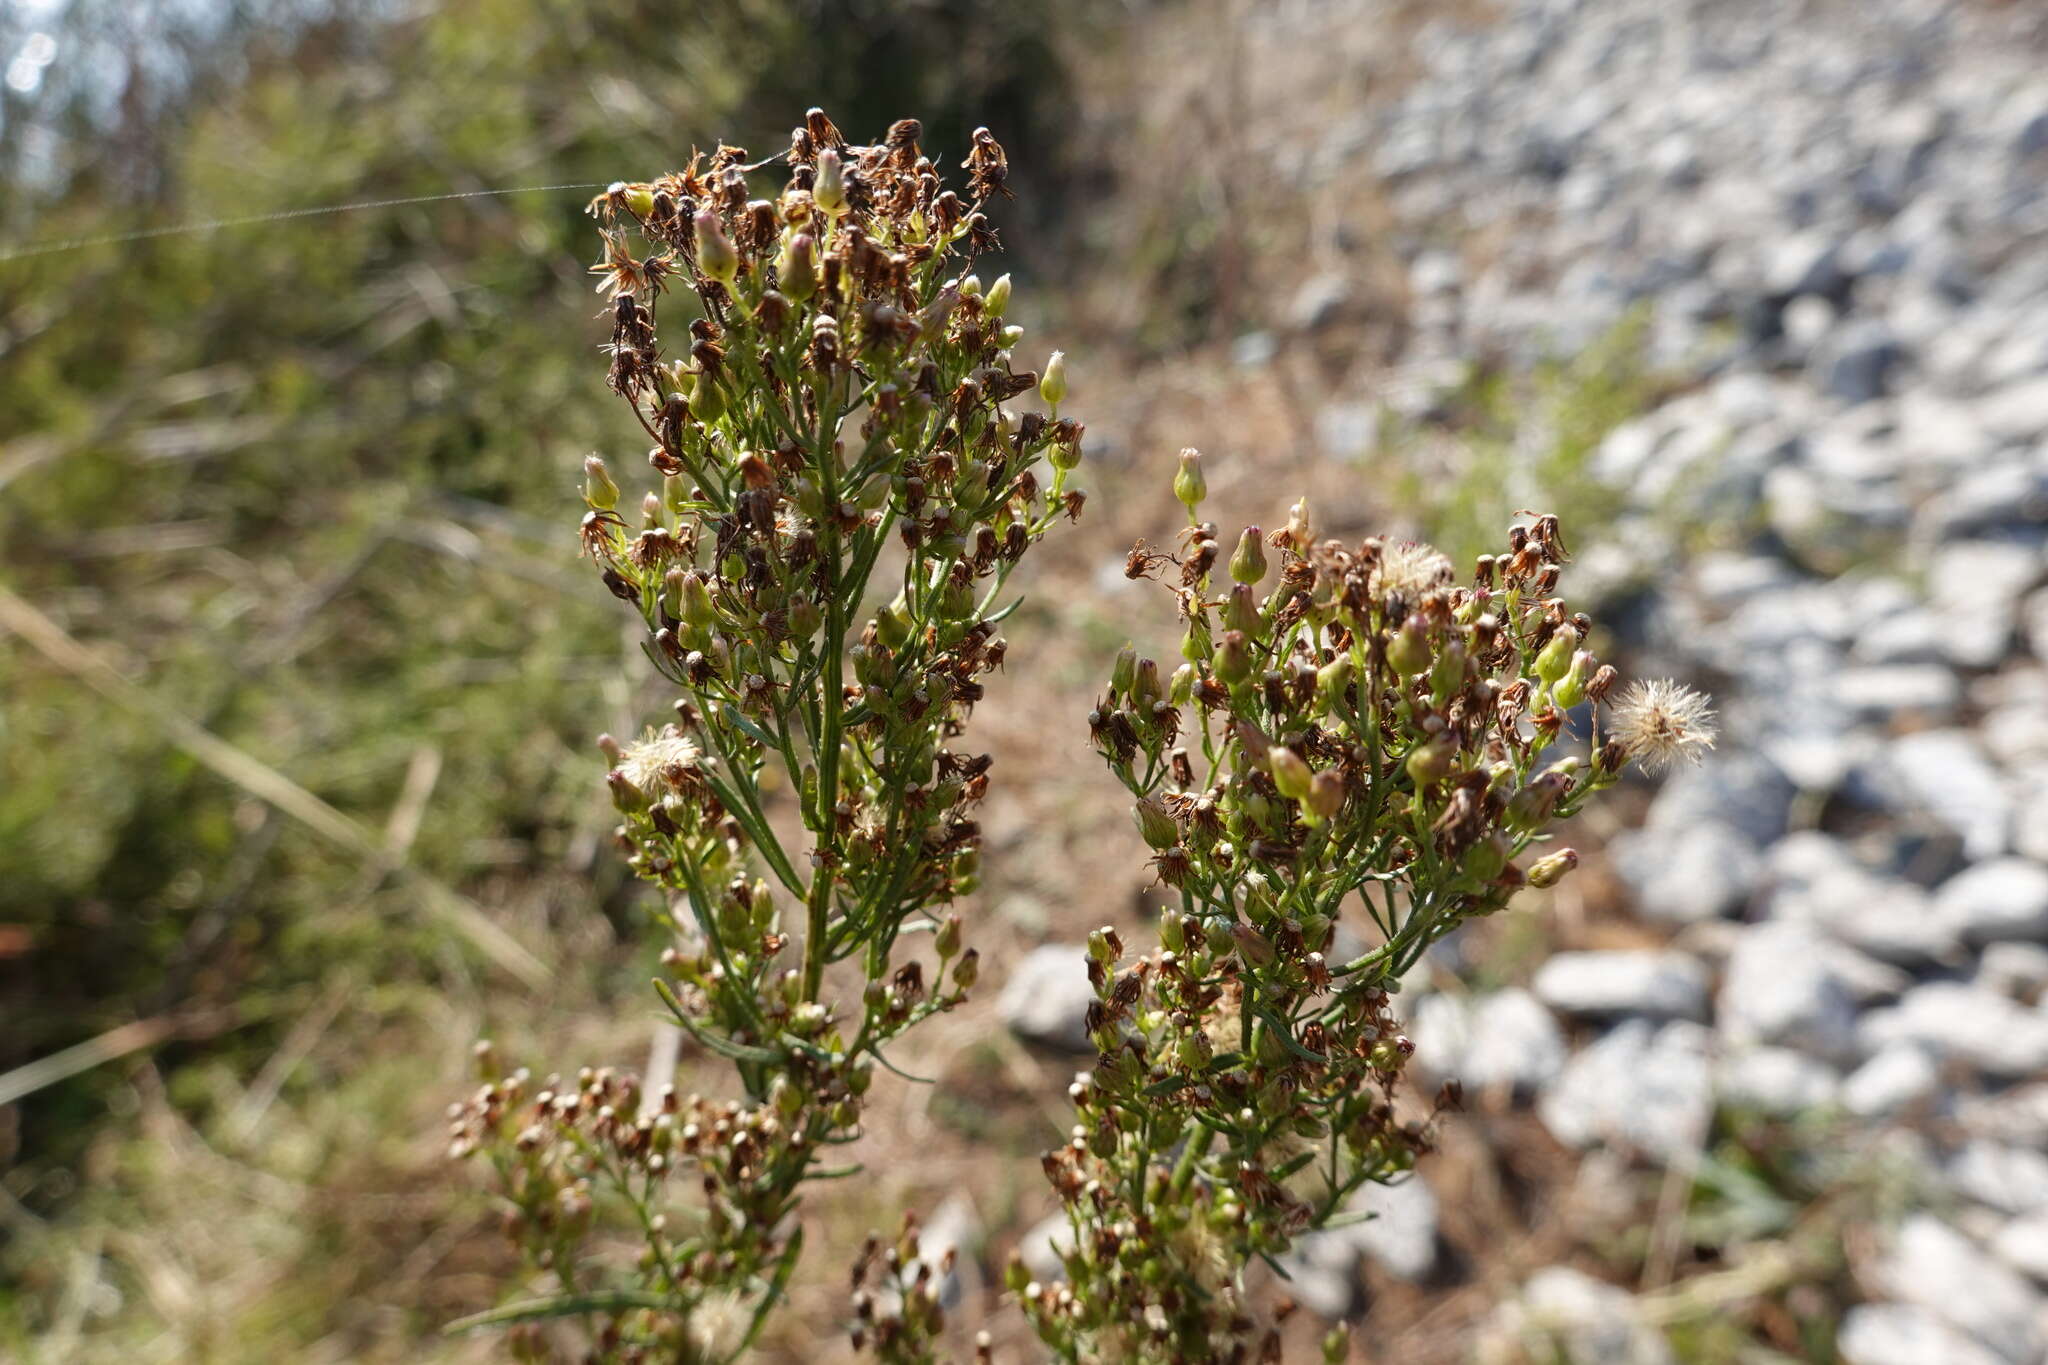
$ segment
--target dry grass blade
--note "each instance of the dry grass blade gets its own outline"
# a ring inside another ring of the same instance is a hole
[[[408,877],[422,891],[429,908],[498,966],[530,987],[539,988],[549,976],[539,959],[487,916],[471,899],[404,864],[402,855],[344,813],[271,768],[174,711],[106,663],[34,607],[6,589],[0,587],[0,625],[15,633],[50,660],[116,703],[152,718],[168,739],[221,776],[378,867]]]

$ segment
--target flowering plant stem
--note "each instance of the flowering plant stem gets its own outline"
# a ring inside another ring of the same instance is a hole
[[[639,613],[653,667],[678,690],[674,721],[629,743],[601,737],[626,861],[669,900],[658,995],[691,1039],[732,1065],[742,1096],[717,1101],[603,1069],[539,1083],[486,1057],[487,1083],[455,1118],[457,1152],[490,1152],[512,1213],[507,1227],[563,1292],[473,1322],[591,1316],[599,1356],[729,1360],[756,1337],[797,1261],[801,1186],[848,1172],[823,1165],[825,1149],[856,1140],[873,1069],[904,1030],[964,1000],[979,964],[947,903],[975,887],[989,759],[953,747],[1005,652],[998,601],[1016,563],[1061,517],[1079,515],[1080,424],[1010,408],[1040,377],[1013,367],[1008,277],[985,286],[970,266],[996,243],[983,206],[1007,192],[1005,155],[984,129],[972,139],[967,199],[943,188],[912,119],[860,147],[813,109],[782,159],[790,174],[776,199],[755,198],[744,152],[727,146],[651,183],[614,185],[591,206],[605,226],[599,289],[611,296],[610,383],[649,440],[655,486],[629,515],[605,460],[586,460],[582,543],[609,591]],[[593,1246],[592,1226],[622,1218],[646,1245],[635,1267],[610,1267]],[[862,975],[851,1001],[839,995],[832,967],[855,959]],[[899,951],[910,933],[928,934],[928,959]],[[801,904],[800,930],[785,932],[782,905]],[[684,325],[663,329],[672,285]],[[529,1330],[522,1351],[548,1345]]]

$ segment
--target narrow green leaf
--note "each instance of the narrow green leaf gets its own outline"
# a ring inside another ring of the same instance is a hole
[[[452,1335],[481,1328],[503,1326],[532,1321],[643,1308],[681,1312],[687,1307],[677,1299],[644,1291],[598,1291],[588,1293],[559,1295],[517,1302],[459,1319],[446,1325],[442,1332]]]

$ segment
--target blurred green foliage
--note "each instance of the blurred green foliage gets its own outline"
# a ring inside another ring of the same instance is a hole
[[[1650,368],[1645,353],[1648,314],[1636,311],[1576,353],[1519,371],[1475,359],[1426,416],[1384,434],[1368,462],[1391,477],[1396,505],[1418,510],[1431,540],[1461,565],[1497,547],[1501,531],[1522,508],[1550,512],[1561,517],[1568,546],[1591,544],[1603,539],[1622,507],[1625,492],[1591,476],[1591,459],[1610,431],[1661,402],[1670,382]]]

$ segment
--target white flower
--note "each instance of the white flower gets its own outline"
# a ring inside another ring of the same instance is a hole
[[[1612,734],[1632,760],[1639,762],[1646,771],[1657,772],[1681,759],[1698,763],[1706,749],[1712,749],[1717,732],[1709,696],[1671,680],[1639,681],[1632,683],[1613,707]]]
[[[694,1305],[687,1320],[687,1334],[698,1359],[715,1361],[727,1359],[744,1340],[752,1320],[752,1311],[740,1294],[730,1291],[719,1291],[707,1295]]]
[[[695,785],[697,772],[707,761],[699,746],[670,724],[657,733],[650,729],[641,740],[623,748],[616,769],[641,791],[654,800],[669,793],[688,794]]]

